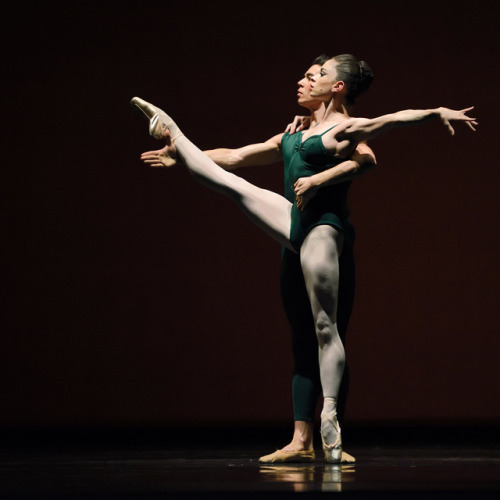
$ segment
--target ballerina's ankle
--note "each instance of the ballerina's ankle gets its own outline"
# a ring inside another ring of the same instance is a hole
[[[171,141],[172,143],[177,139],[182,136],[184,136],[184,135],[179,129],[176,134],[171,136]]]

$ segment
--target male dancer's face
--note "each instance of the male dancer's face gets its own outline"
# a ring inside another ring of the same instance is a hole
[[[316,97],[316,99],[310,95],[312,87],[313,79],[314,75],[318,74],[321,68],[321,65],[316,64],[311,66],[305,73],[303,78],[297,82],[298,88],[297,92],[298,104],[310,110],[315,110],[321,105],[322,101]]]

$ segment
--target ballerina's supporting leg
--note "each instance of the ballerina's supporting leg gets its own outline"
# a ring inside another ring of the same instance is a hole
[[[324,399],[324,404],[321,416],[321,431],[323,443],[323,447],[327,461],[333,463],[340,462],[342,450],[340,431],[336,414],[336,402],[345,364],[345,351],[337,329],[336,317],[337,311],[339,272],[338,260],[341,252],[343,240],[343,234],[327,224],[313,228],[305,240],[301,248],[301,260],[306,285],[311,305],[318,340],[320,376]]]

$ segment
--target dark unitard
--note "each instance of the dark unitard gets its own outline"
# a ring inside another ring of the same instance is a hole
[[[314,227],[321,224],[331,225],[344,232],[344,244],[339,260],[339,291],[337,315],[337,326],[340,337],[345,346],[345,337],[354,299],[355,272],[353,251],[354,229],[349,219],[349,211],[347,203],[347,193],[350,185],[349,181],[321,188],[303,212],[297,208],[293,186],[298,178],[310,176],[342,162],[324,148],[320,135],[314,135],[302,142],[302,132],[291,135],[285,133],[281,143],[284,161],[285,175],[285,197],[293,203],[292,214],[291,240],[294,246],[298,250],[308,232]],[[287,318],[291,326],[294,367],[292,386],[294,421],[313,422],[317,401],[322,392],[319,372],[318,345],[313,317],[303,275],[299,254],[283,248],[282,254],[280,284],[282,301]],[[349,379],[348,365],[346,365],[338,398],[337,408],[340,424],[343,422]]]

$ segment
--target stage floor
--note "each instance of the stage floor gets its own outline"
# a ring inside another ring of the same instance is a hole
[[[500,499],[500,447],[498,442],[489,440],[468,442],[461,446],[437,438],[435,444],[426,440],[394,438],[388,439],[386,444],[367,439],[365,444],[355,441],[346,450],[357,457],[356,465],[328,465],[320,458],[312,464],[258,465],[258,457],[273,450],[273,446],[265,445],[262,441],[274,441],[271,435],[253,430],[256,439],[233,439],[223,442],[216,433],[209,439],[201,432],[198,445],[192,437],[185,440],[163,434],[156,440],[153,433],[122,432],[106,437],[106,433],[78,434],[23,434],[22,439],[11,434],[0,451],[0,498],[32,499],[171,498],[236,498],[240,499],[325,498],[327,494],[340,493],[343,498],[453,498]]]

